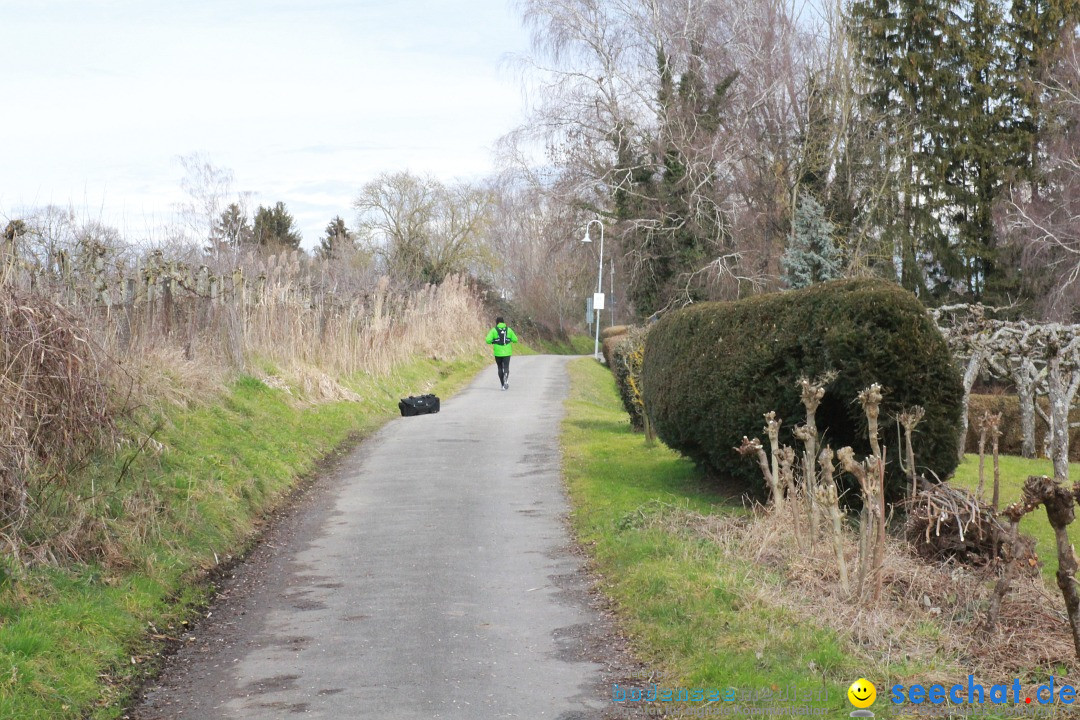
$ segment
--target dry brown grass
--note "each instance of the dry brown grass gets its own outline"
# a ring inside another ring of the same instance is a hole
[[[91,439],[102,437],[113,426],[108,403],[108,363],[93,340],[88,326],[75,315],[50,302],[9,287],[0,287],[0,414],[0,536],[7,538],[17,556],[19,532],[32,514],[42,492],[55,492],[66,482],[65,466],[75,461]]]
[[[996,632],[985,632],[984,622],[996,572],[992,569],[925,561],[914,554],[903,540],[890,537],[886,544],[881,601],[875,604],[858,601],[854,595],[843,592],[831,543],[821,537],[809,551],[799,549],[790,512],[802,512],[794,502],[778,513],[757,506],[751,516],[705,515],[671,506],[648,516],[646,523],[671,531],[691,533],[714,542],[743,562],[756,589],[756,600],[768,606],[782,608],[809,623],[828,626],[847,637],[869,664],[868,671],[906,660],[937,668],[929,674],[919,671],[921,681],[950,683],[972,671],[980,681],[992,682],[1027,676],[1035,669],[1055,672],[1076,666],[1068,623],[1060,593],[1050,592],[1040,577],[1018,579],[1015,591],[1005,598]],[[849,566],[857,564],[858,535],[847,529],[842,541]],[[1080,677],[1073,669],[1067,677]]]
[[[220,395],[224,390],[229,367],[209,351],[196,353],[190,358],[182,348],[171,343],[141,348],[138,352],[124,353],[116,357],[116,373],[113,379],[114,391],[123,403],[133,406],[148,405],[155,408],[164,406],[193,407],[207,402]]]
[[[384,376],[416,358],[451,360],[477,351],[486,326],[479,298],[462,278],[451,277],[439,286],[400,288],[362,268],[336,267],[298,253],[262,258],[252,255],[232,258],[236,264],[213,271],[156,253],[141,257],[136,265],[43,266],[32,258],[4,263],[0,282],[0,360],[5,368],[0,389],[0,539],[15,556],[33,562],[107,554],[112,546],[139,544],[141,532],[153,533],[156,499],[134,495],[122,499],[127,538],[116,538],[115,529],[87,508],[85,498],[64,496],[59,482],[77,460],[76,449],[91,450],[118,415],[147,408],[154,411],[214,401],[238,373],[255,374],[304,403],[363,400],[349,387],[350,379],[365,374]],[[155,450],[149,431],[134,424],[117,442],[140,453]],[[33,525],[34,541],[25,541],[27,525]]]
[[[413,292],[394,291],[388,278],[381,278],[370,293],[343,304],[322,303],[313,305],[290,299],[287,286],[280,295],[268,297],[249,307],[243,323],[244,350],[252,356],[267,358],[284,368],[317,368],[333,376],[346,377],[360,372],[383,375],[416,356],[450,360],[468,350],[485,329],[478,300],[461,278],[451,277],[439,286],[429,286]]]

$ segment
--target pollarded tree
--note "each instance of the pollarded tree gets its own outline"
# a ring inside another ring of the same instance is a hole
[[[294,218],[287,210],[283,202],[278,201],[273,207],[264,207],[260,205],[255,214],[252,241],[260,247],[272,251],[285,250],[299,250],[302,239],[300,232],[295,226]]]
[[[785,281],[791,289],[799,288],[840,277],[842,273],[842,259],[836,244],[833,224],[825,217],[822,205],[810,195],[803,195],[798,202],[794,223],[788,247],[782,259]]]

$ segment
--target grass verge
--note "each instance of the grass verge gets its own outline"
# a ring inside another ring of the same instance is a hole
[[[166,449],[159,455],[137,454],[131,448],[98,458],[86,472],[87,502],[77,510],[101,525],[102,536],[109,539],[112,555],[91,563],[33,569],[0,585],[0,719],[118,718],[134,686],[155,668],[157,653],[212,591],[206,580],[214,567],[244,553],[264,516],[280,505],[300,478],[313,472],[321,458],[396,416],[398,397],[425,391],[448,395],[465,384],[488,361],[485,355],[452,362],[414,361],[383,378],[359,377],[345,384],[362,398],[359,402],[306,403],[249,375],[235,380],[223,397],[193,409],[173,409],[154,419],[163,428],[155,437]]]
[[[540,354],[575,355],[591,355],[594,350],[594,338],[586,335],[571,335],[567,341],[548,340],[537,338],[533,338],[519,346],[518,352],[523,355]]]
[[[845,640],[834,632],[806,624],[785,611],[759,601],[759,592],[747,577],[754,570],[724,555],[719,547],[689,533],[674,532],[637,521],[660,507],[675,506],[708,515],[742,513],[742,509],[703,483],[693,464],[660,444],[646,448],[641,435],[631,432],[608,369],[589,359],[570,363],[571,391],[563,428],[564,472],[573,508],[572,521],[577,537],[588,550],[608,596],[613,599],[639,658],[659,672],[659,685],[676,688],[734,689],[736,693],[797,687],[800,693],[827,691],[827,698],[809,703],[834,717],[848,706],[845,694],[848,686],[865,672],[860,660],[847,650]]]
[[[983,609],[959,598],[958,588],[977,598],[982,586],[952,585],[954,570],[921,565],[906,553],[888,568],[893,581],[879,606],[866,606],[828,592],[822,571],[796,548],[780,546],[776,515],[754,516],[716,492],[717,483],[704,484],[693,465],[658,443],[650,448],[629,427],[609,372],[593,361],[571,362],[571,391],[563,428],[564,472],[573,508],[571,521],[639,658],[657,672],[659,687],[718,689],[722,701],[711,706],[631,703],[613,704],[617,716],[638,717],[665,709],[671,716],[737,716],[740,703],[743,717],[822,712],[824,717],[845,717],[852,709],[845,694],[852,681],[864,676],[877,685],[878,700],[871,709],[880,718],[964,717],[976,711],[983,718],[1010,717],[1017,707],[997,709],[994,705],[930,704],[924,692],[935,685],[966,684],[969,671],[987,688],[1014,677],[1031,692],[1053,672],[1060,681],[1068,672],[1067,664],[1015,663],[1013,657],[1035,658],[1026,645],[1054,646],[1050,658],[1068,658],[1070,653],[1055,654],[1068,630],[1057,625],[1053,639],[1034,632],[975,638]],[[739,702],[740,697],[793,687],[802,692],[826,689],[827,699],[795,704],[772,701]],[[908,597],[904,588],[930,573],[934,608],[924,608],[922,596]],[[1038,466],[1016,466],[1006,471],[1017,479],[1009,491],[1017,494],[1027,472],[1041,472]],[[979,647],[1006,653],[1010,658],[1003,665],[979,655]],[[1072,716],[1068,707],[1037,707],[1044,717]],[[891,700],[897,684],[912,692],[898,705]],[[1031,625],[1027,606],[1017,603],[1020,620]],[[644,688],[646,680],[628,678],[627,687]],[[922,702],[912,701],[916,684],[923,688]],[[700,530],[719,528],[710,538]]]

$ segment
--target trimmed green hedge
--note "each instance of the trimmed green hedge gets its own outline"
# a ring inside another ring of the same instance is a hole
[[[833,449],[850,444],[859,456],[869,454],[865,417],[856,395],[875,381],[885,389],[880,419],[880,438],[887,447],[887,491],[894,499],[904,488],[895,415],[902,408],[921,404],[927,411],[915,434],[917,465],[944,478],[955,469],[963,389],[959,373],[943,339],[918,300],[899,286],[880,280],[843,280],[814,285],[801,290],[757,296],[736,302],[699,304],[665,315],[651,329],[646,340],[643,373],[643,398],[657,432],[666,444],[699,462],[712,472],[760,491],[764,484],[757,464],[734,453],[744,434],[765,441],[762,414],[773,409],[784,422],[780,442],[800,448],[790,431],[806,419],[797,382],[801,376],[815,377],[832,368],[840,374],[829,386],[817,414],[817,426]]]
[[[613,347],[610,368],[615,378],[620,397],[629,416],[632,428],[639,431],[644,429],[640,392],[644,344],[647,331],[643,328],[630,328],[626,334],[618,336],[618,341]]]

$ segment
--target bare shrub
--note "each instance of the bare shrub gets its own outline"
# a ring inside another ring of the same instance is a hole
[[[90,338],[90,329],[72,314],[40,297],[33,297],[9,287],[0,287],[0,364],[4,369],[0,385],[0,534],[15,536],[30,514],[37,495],[65,481],[64,465],[75,459],[87,442],[111,428],[104,360]]]

